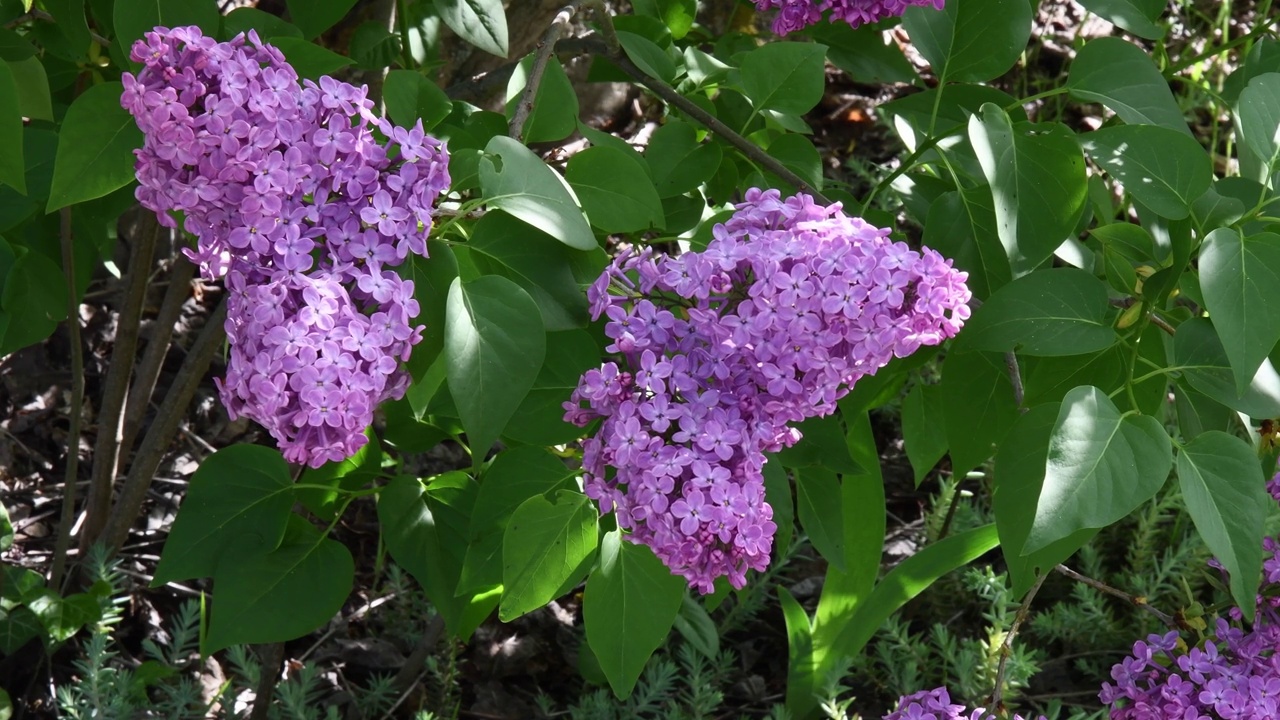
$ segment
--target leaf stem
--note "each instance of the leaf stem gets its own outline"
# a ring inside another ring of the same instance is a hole
[[[84,391],[83,355],[81,345],[79,303],[76,294],[74,251],[72,236],[70,207],[63,207],[60,211],[60,238],[62,258],[68,287],[68,330],[70,338],[72,370],[72,393],[69,411],[69,430],[67,438],[67,461],[60,521],[49,583],[49,587],[55,590],[60,588],[64,573],[75,515],[76,491],[79,466],[79,440]]]

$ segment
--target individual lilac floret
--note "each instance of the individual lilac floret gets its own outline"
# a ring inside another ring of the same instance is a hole
[[[779,12],[773,23],[774,34],[783,35],[797,31],[822,21],[824,11],[830,11],[830,20],[847,23],[854,28],[886,18],[899,16],[910,6],[932,7],[940,11],[944,6],[944,0],[754,0],[759,12],[777,8]]]
[[[1176,631],[1153,635],[1134,644],[1134,654],[1113,667],[1110,675],[1115,684],[1104,683],[1099,698],[1111,707],[1110,717],[1116,720],[1145,720],[1149,718],[1248,720],[1273,720],[1280,717],[1280,595],[1280,545],[1274,537],[1264,539],[1263,587],[1257,599],[1257,615],[1252,627],[1243,627],[1241,610],[1232,607],[1228,618],[1217,618],[1212,632],[1199,647],[1186,648]],[[1280,474],[1268,482],[1268,491],[1280,502]]]
[[[776,527],[763,493],[764,454],[790,446],[801,436],[790,424],[832,413],[855,381],[924,345],[935,345],[956,334],[969,314],[966,276],[932,250],[914,251],[887,238],[888,233],[802,194],[782,201],[779,191],[751,189],[731,220],[715,227],[708,249],[677,257],[621,254],[587,293],[595,317],[608,316],[605,331],[617,360],[584,374],[567,407],[566,419],[581,425],[603,418],[599,432],[584,441],[585,488],[605,512],[614,511],[632,541],[649,545],[670,568],[705,593],[722,575],[741,588],[747,570],[766,568]]]
[[[196,248],[184,251],[208,279],[229,278],[227,329],[232,350],[221,394],[231,416],[247,416],[270,430],[289,460],[315,466],[351,455],[366,441],[363,433],[380,401],[402,396],[408,381],[399,366],[422,336],[413,284],[391,270],[413,254],[425,256],[434,202],[450,184],[444,143],[425,135],[420,124],[405,130],[373,115],[367,91],[327,77],[302,82],[277,48],[261,43],[254,31],[220,44],[193,27],[159,28],[133,46],[131,57],[144,66],[136,76],[125,73],[121,102],[144,132],[144,146],[136,151],[137,199],[170,228],[178,223],[196,238]]]
[[[930,691],[921,691],[900,698],[894,711],[884,716],[884,720],[985,720],[996,716],[983,708],[970,709],[963,705],[952,703],[947,688],[938,688]],[[1022,720],[1021,716],[1015,714],[1010,716],[1010,720]]]

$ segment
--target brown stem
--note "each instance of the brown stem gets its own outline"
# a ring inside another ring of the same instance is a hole
[[[1171,629],[1179,629],[1178,624],[1173,617],[1151,606],[1145,597],[1131,595],[1119,589],[1110,586],[1102,582],[1083,575],[1059,563],[1055,568],[1057,572],[1102,592],[1121,599],[1133,605],[1150,613]]]
[[[1000,655],[995,682],[988,709],[997,713],[1003,713],[1003,688],[1007,671],[1008,661],[1012,654],[1012,643],[1029,613],[1031,603],[1046,579],[1048,573],[1043,573],[1037,579],[1024,598],[1012,623],[1001,644],[999,651]]]
[[[75,515],[76,491],[79,468],[79,446],[84,389],[83,357],[81,344],[79,302],[76,293],[75,262],[70,207],[60,209],[60,235],[61,253],[68,289],[68,330],[70,338],[72,371],[72,394],[69,411],[69,428],[67,440],[67,461],[60,521],[49,582],[49,588],[59,590],[64,575]]]
[[[142,231],[137,234],[128,265],[123,301],[118,316],[116,336],[99,411],[90,486],[85,509],[85,518],[78,544],[82,552],[98,539],[109,513],[123,437],[125,403],[136,358],[141,318],[146,296],[147,285],[154,259],[154,249],[163,228],[148,215],[144,215]]]
[[[142,360],[137,369],[127,402],[119,467],[124,470],[128,453],[135,441],[171,343],[172,336],[183,306],[191,292],[190,282],[194,276],[196,268],[194,264],[179,256],[174,262],[168,287],[153,325],[153,331],[145,349]]]
[[[509,124],[508,133],[515,140],[523,142],[524,136],[524,127],[533,110],[536,96],[544,73],[556,43],[569,28],[570,20],[575,13],[579,3],[575,1],[564,7],[557,13],[548,29],[538,43],[534,57],[524,89],[518,101]]]
[[[110,555],[116,553],[127,539],[130,528],[137,517],[157,469],[196,390],[225,339],[226,298],[224,297],[191,348],[144,438],[134,459],[117,501],[103,531],[103,537]]]
[[[259,680],[255,689],[255,698],[253,708],[248,720],[265,720],[272,704],[275,689],[281,674],[284,658],[284,643],[272,643],[259,646],[260,666]]]

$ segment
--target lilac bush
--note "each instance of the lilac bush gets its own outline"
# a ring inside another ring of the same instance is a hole
[[[884,720],[983,720],[997,716],[983,708],[970,709],[963,705],[952,704],[947,688],[938,688],[933,690],[917,692],[900,698],[894,711],[884,716]],[[1010,720],[1022,720],[1021,716],[1015,714],[1010,716]]]
[[[822,207],[805,194],[782,200],[778,191],[751,189],[729,222],[716,226],[706,251],[656,257],[650,250],[621,254],[588,291],[594,317],[607,316],[608,351],[619,358],[583,375],[566,409],[568,420],[583,426],[602,417],[600,431],[584,441],[585,489],[604,512],[613,511],[633,542],[646,544],[674,571],[702,592],[711,592],[715,579],[725,575],[735,587],[743,587],[746,570],[767,567],[775,526],[762,484],[765,455],[793,445],[801,436],[791,424],[834,412],[837,400],[860,378],[925,345],[935,345],[956,334],[969,314],[966,275],[933,250],[914,251],[861,219],[844,214],[838,205]]]
[[[1280,597],[1264,590],[1280,588],[1280,543],[1269,537],[1262,542],[1267,555],[1263,567],[1264,592],[1258,596],[1257,617],[1252,627],[1243,627],[1241,610],[1232,607],[1228,618],[1218,618],[1210,635],[1198,646],[1189,648],[1182,642],[1177,631],[1150,635],[1147,640],[1134,643],[1133,654],[1112,668],[1111,676],[1116,684],[1104,683],[1099,698],[1111,707],[1110,717],[1116,720],[1219,720],[1275,720],[1280,717],[1280,630]],[[1280,474],[1268,483],[1269,493],[1280,502]]]
[[[855,28],[868,23],[874,23],[885,18],[899,16],[910,6],[931,7],[940,10],[944,7],[944,0],[754,0],[758,11],[779,10],[771,28],[776,35],[786,35],[822,21],[824,12],[830,11],[830,20],[834,22],[844,22]]]
[[[365,431],[379,402],[402,396],[410,379],[401,364],[421,337],[413,284],[391,270],[413,254],[425,256],[434,202],[449,185],[446,147],[417,126],[406,130],[374,115],[365,89],[327,77],[302,82],[277,48],[262,43],[253,31],[221,44],[188,27],[158,28],[133,46],[131,58],[144,66],[136,77],[125,72],[122,104],[135,118],[146,139],[136,154],[137,198],[167,227],[181,226],[196,238],[196,248],[184,250],[207,279],[226,278],[229,292],[226,327],[231,348],[227,376],[217,383],[230,416],[254,418],[274,436],[288,460],[315,466],[352,455],[366,442]]]

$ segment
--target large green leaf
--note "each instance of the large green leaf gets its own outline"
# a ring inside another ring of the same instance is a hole
[[[467,42],[482,50],[504,58],[508,56],[508,29],[502,0],[433,0],[437,12],[446,25]]]
[[[402,126],[412,127],[418,119],[422,120],[424,130],[429,131],[452,112],[452,104],[447,95],[434,83],[421,73],[410,70],[397,70],[388,71],[383,87],[383,96],[387,112],[392,121]]]
[[[0,654],[11,656],[33,639],[44,632],[40,619],[33,611],[24,606],[18,606],[8,611],[0,610]]]
[[[1273,503],[1265,491],[1266,478],[1262,472],[1256,452],[1246,441],[1221,431],[1208,431],[1180,449],[1176,465],[1182,495],[1198,531],[1208,547],[1229,574],[1231,590],[1236,603],[1249,617],[1253,614],[1263,557],[1261,544],[1268,507]]]
[[[1114,178],[1120,181],[1128,192],[1159,215],[1175,221],[1190,215],[1191,204],[1208,189],[1213,179],[1212,165],[1208,155],[1195,139],[1185,134],[1159,126],[1127,125],[1105,128],[1080,136],[1080,143],[1091,158]]]
[[[562,490],[556,493],[553,500],[540,496],[531,497],[519,506],[512,515],[505,531],[503,546],[503,582],[505,589],[499,609],[499,617],[505,622],[543,606],[555,598],[559,590],[570,580],[585,574],[598,542],[597,512],[595,507],[582,492]]]
[[[27,251],[16,259],[6,276],[3,292],[0,296],[0,346],[0,357],[44,339],[51,334],[59,322],[67,317],[67,287],[63,273],[56,263],[40,252]]]
[[[645,157],[652,172],[653,181],[660,197],[665,198],[676,196],[693,190],[713,176],[721,164],[722,152],[718,144],[710,142],[703,144],[698,142],[696,129],[691,125],[678,120],[670,120],[654,132],[646,149]]]
[[[1067,85],[1072,95],[1085,102],[1101,102],[1131,125],[1158,125],[1190,135],[1190,131],[1167,83],[1148,54],[1138,46],[1116,37],[1100,37],[1088,42],[1078,52],[1069,72]]]
[[[1024,275],[1046,260],[1073,233],[1086,206],[1088,189],[1083,156],[1071,132],[1061,124],[1013,124],[1005,111],[994,104],[983,104],[980,113],[969,117],[969,137],[993,194],[997,234],[1006,252],[1015,277]]]
[[[817,43],[786,42],[771,42],[749,52],[742,57],[740,68],[743,90],[757,111],[768,109],[801,116],[812,109],[822,98],[825,86],[824,62],[826,47]]]
[[[896,42],[885,43],[883,30],[872,24],[865,24],[855,29],[843,22],[815,24],[806,30],[809,35],[828,46],[827,55],[832,64],[846,72],[854,81],[866,83],[914,83],[919,77]]]
[[[600,364],[600,348],[588,332],[579,330],[548,334],[546,358],[532,387],[505,428],[503,436],[514,441],[535,445],[548,446],[566,443],[576,439],[586,433],[586,429],[565,422],[563,405],[577,386],[582,373]]]
[[[1097,529],[1083,529],[1024,556],[1023,549],[1034,520],[1036,503],[1043,486],[1050,438],[1061,406],[1055,402],[1038,405],[1019,417],[996,453],[994,471],[995,483],[992,504],[1004,557],[1008,566],[1014,595],[1021,596],[1029,590],[1037,577],[1067,559],[1097,533]]]
[[[0,153],[0,182],[8,185],[25,195],[27,191],[25,179],[25,166],[23,150],[23,121],[18,94],[18,88],[8,62],[0,62],[0,147],[6,148],[5,152]]]
[[[308,41],[293,37],[272,38],[271,44],[277,47],[285,56],[290,65],[294,67],[300,78],[316,80],[324,75],[331,75],[339,70],[352,64],[351,59]]]
[[[354,5],[356,0],[287,0],[289,15],[293,22],[302,32],[305,39],[309,40],[318,36],[342,20]]]
[[[278,549],[247,555],[237,555],[233,562],[221,563],[214,575],[214,601],[212,615],[202,651],[207,655],[235,644],[283,642],[301,637],[321,627],[340,611],[353,586],[354,564],[350,551],[342,544],[327,538],[298,515],[289,515],[287,530]]]
[[[116,39],[127,56],[133,43],[158,26],[172,28],[190,25],[199,25],[206,35],[215,36],[221,20],[216,0],[115,0],[112,15]]]
[[[1127,31],[1140,37],[1151,40],[1161,39],[1165,33],[1165,28],[1156,22],[1165,9],[1165,3],[1160,0],[1082,0],[1081,4],[1087,9]]]
[[[817,709],[817,695],[820,679],[813,646],[813,629],[810,619],[804,609],[788,590],[779,583],[777,591],[784,619],[788,648],[787,694],[786,698],[788,711],[793,717],[804,717]]]
[[[981,82],[993,80],[1008,71],[1026,49],[1031,32],[1032,6],[1023,0],[965,0],[961,2],[948,2],[940,12],[932,7],[909,7],[903,14],[903,25],[917,49],[930,63],[936,76],[944,82]]]
[[[193,476],[156,570],[153,587],[167,582],[214,575],[223,554],[229,552],[235,560],[271,552],[279,546],[286,531],[295,497],[287,464],[277,450],[257,445],[237,444],[218,451],[204,460]]]
[[[90,594],[80,593],[63,598],[52,590],[42,589],[25,603],[39,620],[47,636],[46,641],[63,642],[75,634],[87,624],[97,621],[101,615],[101,606],[97,598]]]
[[[499,452],[482,476],[474,509],[468,526],[466,552],[456,593],[461,594],[502,584],[502,551],[504,534],[513,512],[530,497],[546,494],[576,474],[563,461],[543,448],[518,447]]]
[[[999,442],[1017,417],[1017,406],[1003,355],[983,352],[961,352],[949,354],[943,366],[940,388],[944,423],[954,473],[963,473],[973,469],[992,455],[992,446]]]
[[[684,598],[685,582],[681,577],[672,574],[648,547],[625,541],[619,529],[606,534],[601,545],[600,565],[588,580],[583,598],[583,610],[586,638],[616,696],[623,699],[629,696],[648,659],[667,637]]]
[[[830,564],[842,572],[846,571],[844,536],[845,519],[841,499],[841,479],[833,472],[822,467],[811,467],[795,471],[798,514],[801,524],[814,547]]]
[[[905,450],[913,471],[917,486],[947,452],[948,447],[943,421],[941,392],[939,386],[916,383],[903,400],[902,411],[902,431]]]
[[[997,291],[973,313],[958,341],[964,348],[1002,352],[1017,348],[1023,354],[1035,356],[1056,356],[1089,353],[1110,347],[1118,338],[1107,318],[1109,308],[1106,285],[1091,274],[1077,268],[1065,267],[1040,271],[1016,280]]]
[[[581,201],[586,214],[592,225],[607,233],[632,232],[664,227],[665,223],[663,208],[653,181],[641,166],[621,151],[610,147],[593,147],[573,155],[567,164],[565,177]]]
[[[481,186],[490,206],[503,210],[540,229],[568,246],[581,250],[591,250],[599,246],[568,184],[553,170],[527,148],[511,138],[496,135],[490,140],[480,161],[480,178]]]
[[[341,461],[330,461],[318,468],[306,467],[298,482],[316,487],[297,489],[297,500],[315,515],[327,521],[334,518],[339,509],[338,501],[344,494],[361,489],[381,475],[382,452],[377,437],[370,428],[365,431],[368,441],[353,455]]]
[[[553,56],[548,60],[529,113],[521,130],[523,141],[527,143],[548,142],[562,140],[570,135],[577,129],[579,112],[578,98],[573,86],[559,61]],[[511,75],[506,90],[506,116],[509,122],[517,110],[527,84],[527,77],[533,65],[534,58],[532,54],[522,60]]]
[[[1153,496],[1167,480],[1172,461],[1169,437],[1160,422],[1151,416],[1123,415],[1103,392],[1093,386],[1082,386],[1068,393],[1062,403],[1050,437],[1043,485],[1036,506],[1035,517],[1022,551],[1025,556],[1084,529],[1105,527],[1119,520]]]
[[[425,258],[413,255],[396,269],[401,275],[414,282],[414,297],[419,302],[420,313],[416,321],[425,325],[422,341],[413,348],[408,367],[415,380],[421,379],[443,351],[447,314],[447,304],[449,289],[459,275],[458,263],[452,246],[437,240],[429,240],[427,244],[429,256]]]
[[[449,291],[443,356],[447,365],[447,381],[477,463],[484,457],[532,386],[545,355],[546,337],[537,305],[522,288],[506,278],[490,275],[468,282],[454,281]]]
[[[129,113],[120,106],[120,98],[124,86],[117,82],[106,82],[91,87],[78,97],[67,110],[58,139],[58,148],[46,211],[50,212],[71,204],[101,197],[131,182],[134,177],[134,149],[142,146],[143,137]]]
[[[1178,326],[1173,348],[1175,364],[1192,387],[1221,404],[1255,418],[1270,418],[1280,416],[1280,375],[1269,360],[1264,360],[1243,393],[1237,392],[1234,376],[1225,350],[1213,323],[1204,318],[1192,318]]]
[[[1280,296],[1280,235],[1268,232],[1246,237],[1240,231],[1230,228],[1219,228],[1208,235],[1199,253],[1200,280],[1205,303],[1221,339],[1235,376],[1237,394],[1242,394],[1262,363],[1280,339],[1280,315],[1270,310],[1273,299]]]
[[[968,286],[977,297],[984,299],[1011,280],[1012,274],[1010,263],[998,236],[992,195],[983,188],[948,191],[929,204],[924,230],[923,242],[928,246],[953,259],[956,267],[969,273]]]
[[[11,71],[16,88],[18,108],[22,116],[35,120],[46,120],[52,122],[54,118],[47,74],[39,58],[30,57],[20,61],[10,61],[6,63]]]
[[[1271,72],[1252,78],[1240,95],[1236,108],[1239,125],[1237,132],[1240,140],[1269,167],[1274,165],[1280,153],[1280,73]]]
[[[544,325],[548,331],[561,331],[584,327],[589,319],[586,299],[571,270],[572,250],[522,221],[504,212],[488,212],[475,225],[465,247],[469,258],[482,273],[500,275],[520,285],[538,305]]]

